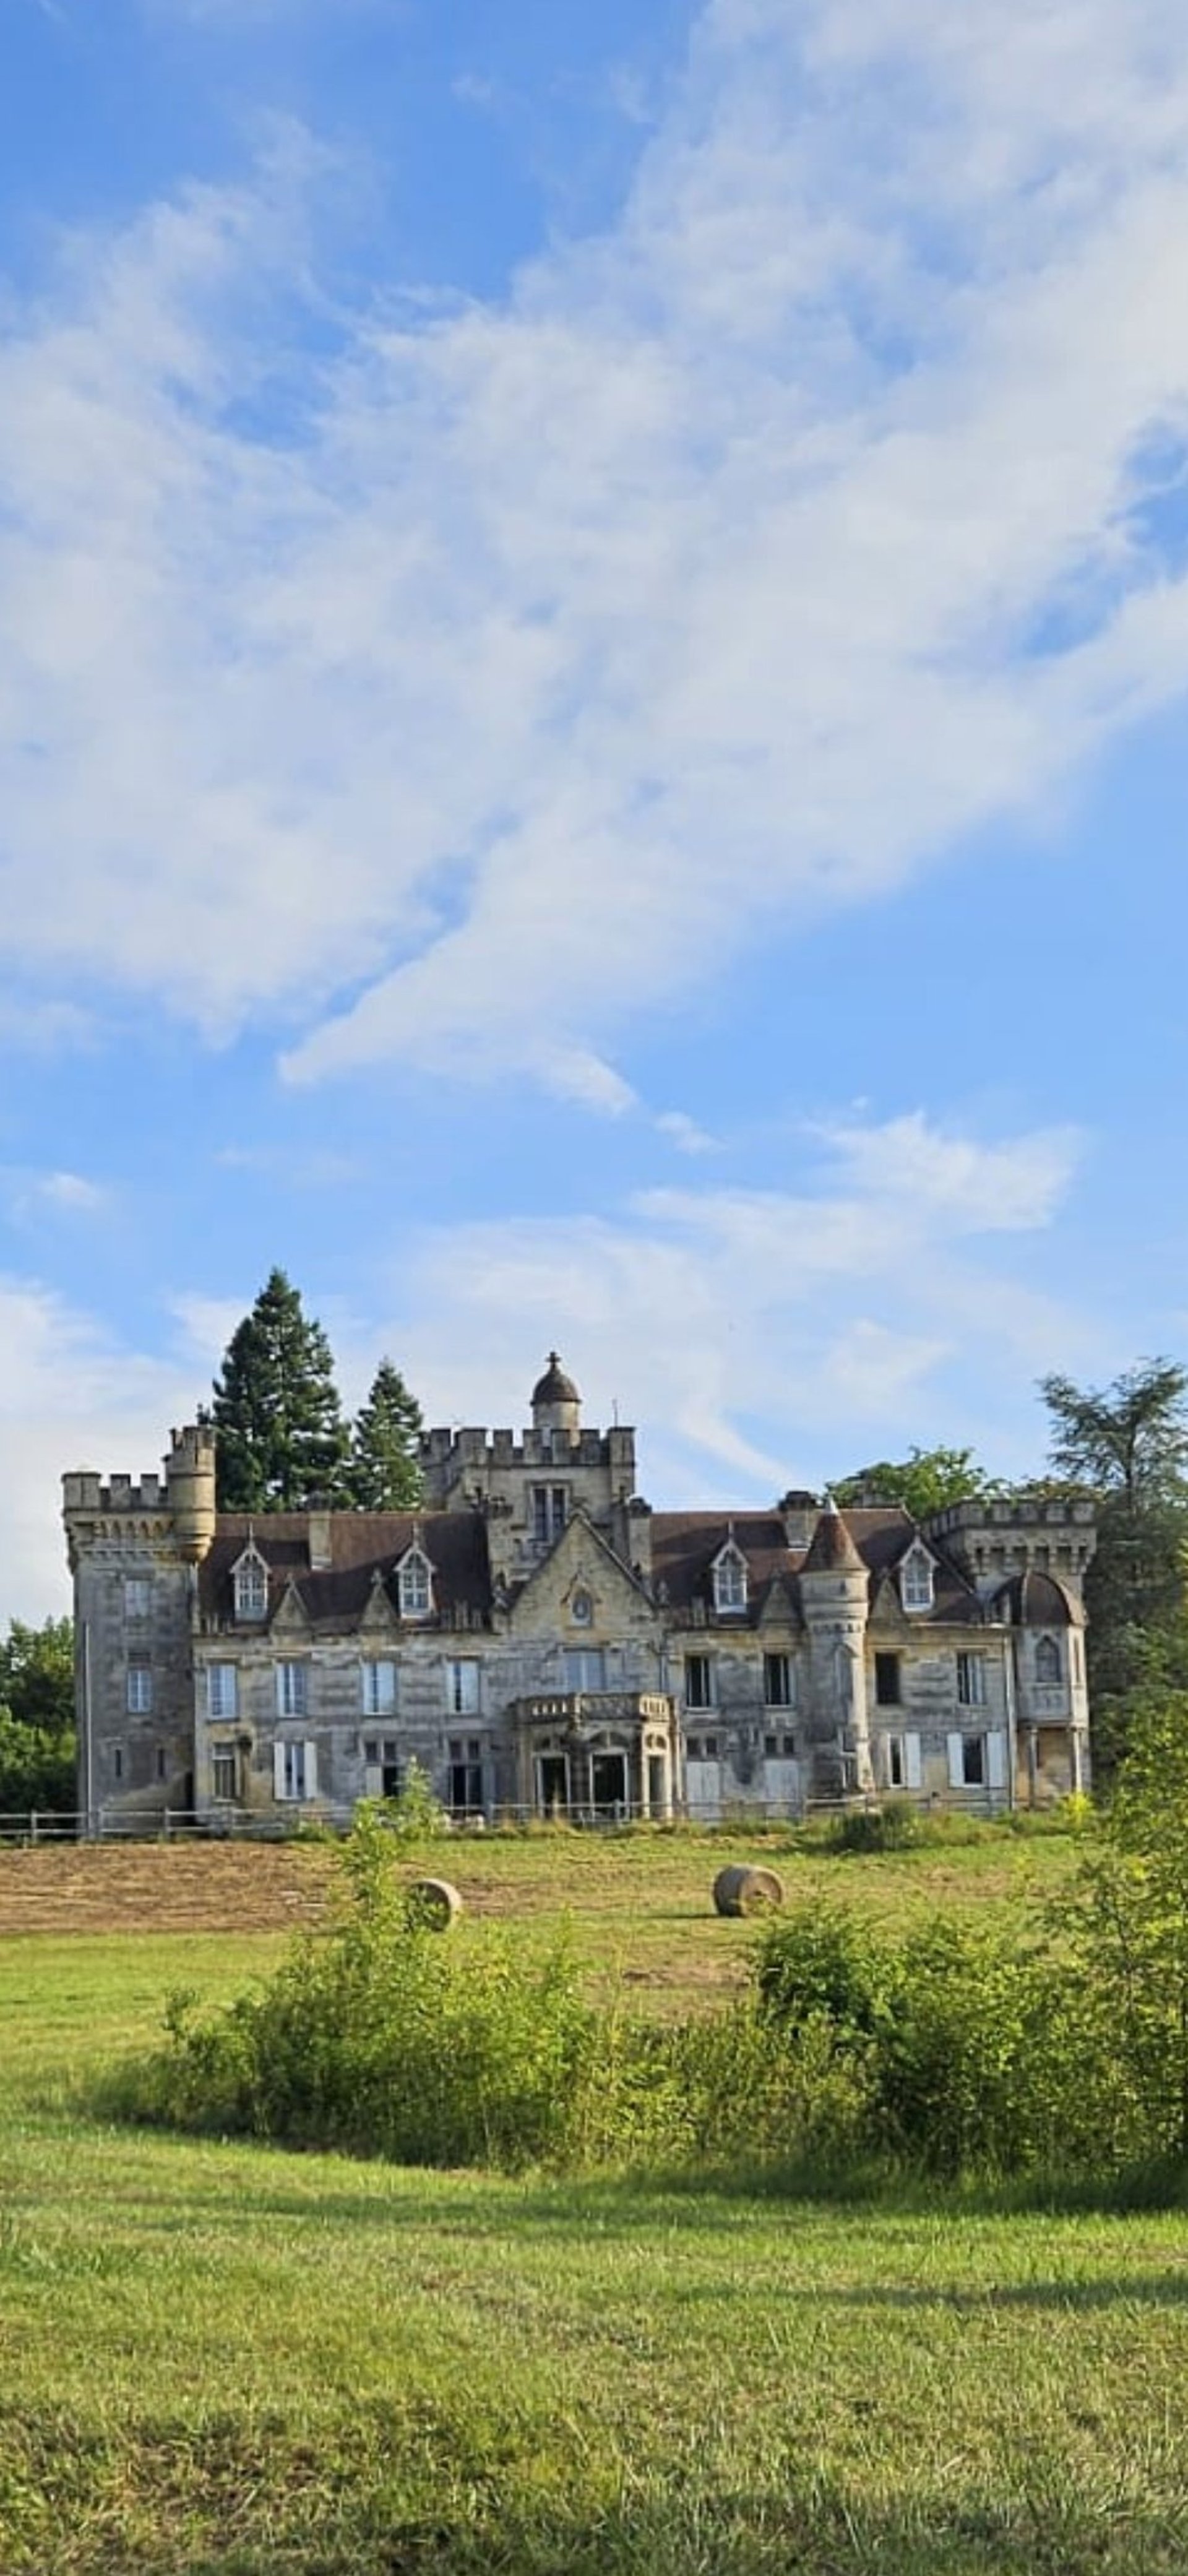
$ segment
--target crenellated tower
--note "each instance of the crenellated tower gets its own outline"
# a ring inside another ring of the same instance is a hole
[[[202,1423],[174,1430],[162,1474],[101,1476],[92,1470],[74,1470],[63,1477],[63,1511],[75,1599],[80,1813],[94,1822],[100,1813],[134,1809],[139,1816],[192,1805],[194,1768],[191,1609],[195,1569],[209,1551],[216,1528],[214,1432]]]

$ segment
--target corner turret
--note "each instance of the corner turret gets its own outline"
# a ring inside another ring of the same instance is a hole
[[[171,1451],[165,1463],[166,1488],[178,1552],[187,1563],[201,1564],[212,1544],[216,1523],[215,1435],[209,1424],[201,1423],[171,1431]]]

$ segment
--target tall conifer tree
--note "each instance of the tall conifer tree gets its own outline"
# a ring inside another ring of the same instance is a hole
[[[328,1340],[319,1324],[305,1316],[300,1294],[280,1268],[273,1270],[252,1309],[232,1335],[214,1391],[213,1418],[217,1433],[217,1498],[220,1509],[261,1513],[305,1509],[314,1501],[346,1501],[345,1464],[349,1448]]]
[[[408,1509],[420,1502],[422,1487],[418,1450],[423,1424],[421,1409],[395,1365],[386,1356],[380,1363],[368,1397],[356,1418],[352,1437],[350,1483],[352,1500],[361,1509]]]

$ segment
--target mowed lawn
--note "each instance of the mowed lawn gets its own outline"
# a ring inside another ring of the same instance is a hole
[[[242,1934],[224,1920],[231,1882],[218,1879],[219,1930],[194,1929],[199,1855],[164,1851],[144,1929],[61,1929],[0,1936],[0,2568],[164,2572],[188,2576],[448,2576],[449,2570],[624,2571],[972,2576],[972,2571],[1179,2571],[1188,2566],[1188,2231],[1179,2215],[1013,2215],[936,2198],[863,2208],[617,2178],[563,2184],[417,2172],[103,2127],[85,2109],[86,2074],[151,2036],[170,1986],[224,1995],[279,1956],[287,1934],[260,1921]],[[601,1845],[561,1837],[448,1854],[473,1903],[462,1939],[482,1940],[486,1915],[515,1916],[534,1941],[564,1912],[596,1975],[635,1976],[651,2010],[713,1997],[743,1973],[754,1933],[706,1911],[720,1842],[675,1838]],[[1009,1902],[1031,1878],[1058,1889],[1068,1845],[996,1845],[888,1862],[786,1861],[790,1889],[893,1908]],[[310,1914],[323,1902],[326,1857],[313,1850],[299,1864]],[[167,1930],[170,1865],[188,1929]]]

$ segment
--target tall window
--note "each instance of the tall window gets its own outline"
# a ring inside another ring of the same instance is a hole
[[[397,1703],[397,1667],[392,1659],[373,1661],[364,1660],[361,1667],[362,1710],[364,1715],[379,1717],[391,1715],[395,1711]]]
[[[1059,1644],[1053,1637],[1041,1637],[1036,1645],[1035,1662],[1036,1680],[1042,1684],[1059,1684],[1062,1678],[1062,1662]]]
[[[877,1652],[875,1656],[875,1699],[878,1706],[899,1706],[902,1699],[901,1657],[896,1652]]]
[[[316,1796],[316,1749],[313,1744],[299,1741],[284,1741],[274,1745],[274,1794],[279,1801],[304,1801]]]
[[[407,1552],[398,1569],[399,1608],[401,1617],[411,1620],[428,1617],[432,1609],[432,1565],[421,1549],[414,1547]]]
[[[212,1748],[212,1789],[215,1800],[219,1802],[234,1803],[238,1795],[238,1757],[234,1746],[218,1745]]]
[[[741,1551],[732,1543],[727,1543],[715,1561],[713,1570],[714,1606],[719,1615],[745,1611],[747,1604],[747,1565]]]
[[[151,1613],[152,1586],[150,1578],[137,1576],[126,1578],[124,1586],[124,1607],[126,1620],[133,1623],[145,1621]]]
[[[915,1545],[904,1559],[900,1572],[901,1599],[905,1612],[918,1613],[931,1610],[934,1602],[934,1571],[933,1560],[924,1548]]]
[[[975,1652],[959,1652],[957,1656],[957,1698],[960,1705],[970,1707],[983,1707],[986,1700],[986,1662],[984,1654]]]
[[[445,1668],[447,1710],[455,1716],[469,1716],[477,1714],[479,1703],[479,1665],[476,1658],[448,1659]]]
[[[793,1682],[791,1658],[785,1653],[767,1653],[764,1657],[764,1700],[767,1707],[785,1708],[793,1705]]]
[[[209,1718],[216,1720],[234,1720],[238,1714],[238,1673],[235,1664],[225,1662],[210,1665],[207,1670],[207,1707]]]
[[[564,1486],[539,1486],[532,1489],[532,1523],[534,1539],[541,1544],[551,1544],[563,1531],[567,1518],[567,1492]]]
[[[236,1618],[244,1621],[261,1619],[266,1615],[268,1603],[267,1566],[253,1547],[240,1558],[234,1570],[234,1605]]]
[[[448,1746],[449,1758],[449,1807],[454,1812],[468,1815],[482,1812],[484,1804],[484,1773],[481,1744],[477,1740],[451,1739]]]
[[[308,1665],[303,1661],[286,1661],[276,1664],[276,1705],[278,1717],[288,1719],[304,1717],[308,1709]]]
[[[686,1708],[698,1710],[711,1709],[715,1706],[713,1660],[709,1655],[694,1653],[686,1656],[684,1670],[684,1699]]]
[[[987,1774],[986,1753],[986,1739],[978,1734],[963,1738],[961,1754],[961,1786],[985,1786]]]
[[[153,1704],[153,1680],[151,1668],[144,1662],[129,1663],[126,1680],[126,1705],[129,1713],[143,1715],[151,1712]]]

